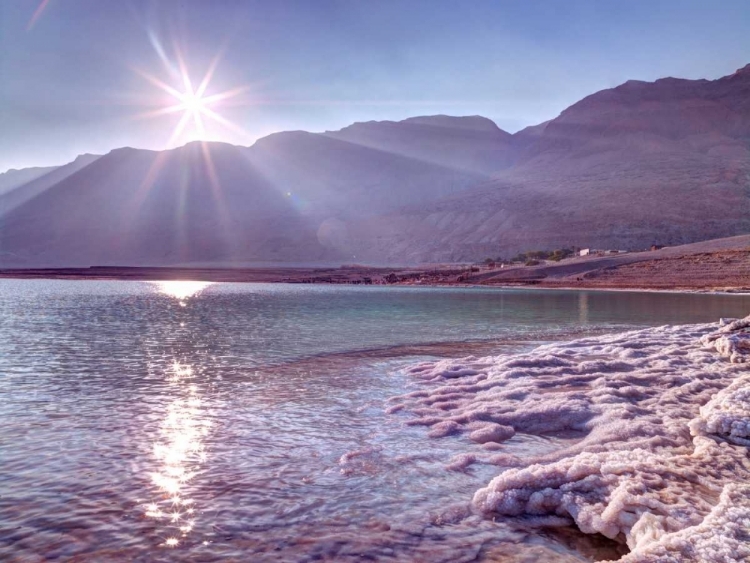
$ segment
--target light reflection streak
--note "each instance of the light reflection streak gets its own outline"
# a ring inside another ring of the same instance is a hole
[[[224,232],[224,236],[228,241],[229,237],[228,227],[230,223],[230,218],[217,172],[212,157],[208,143],[201,143],[201,147],[203,156],[203,160],[211,189],[211,193],[216,204],[220,219],[219,223]]]
[[[580,292],[578,298],[579,318],[579,322],[583,324],[588,323],[589,313],[589,306],[588,293],[584,292]]]
[[[211,429],[211,423],[206,414],[198,384],[186,382],[194,377],[193,366],[175,361],[169,368],[166,380],[172,385],[177,396],[167,407],[160,429],[159,437],[153,445],[152,452],[159,468],[151,473],[151,480],[161,498],[144,506],[146,517],[161,521],[168,530],[175,534],[179,532],[183,537],[192,531],[195,525],[195,500],[187,496],[194,487],[193,481],[202,472],[202,468],[208,459],[205,440]],[[175,548],[180,542],[179,537],[173,536],[164,541],[166,546]]]
[[[182,302],[195,295],[214,283],[212,282],[178,280],[167,280],[161,281],[150,282],[156,285],[158,291],[161,293],[177,299]]]
[[[163,412],[158,437],[152,445],[152,455],[158,466],[148,476],[159,497],[143,506],[145,516],[160,523],[167,535],[162,545],[172,548],[177,547],[194,528],[196,523],[196,504],[191,495],[195,490],[195,480],[203,472],[203,468],[209,458],[205,441],[211,430],[212,424],[206,410],[200,384],[196,379],[196,369],[189,363],[175,359],[166,369],[165,380],[169,387],[171,399]],[[213,282],[178,280],[152,281],[159,293],[176,299],[185,307],[188,300],[209,286]],[[184,327],[185,323],[181,322],[179,327]]]

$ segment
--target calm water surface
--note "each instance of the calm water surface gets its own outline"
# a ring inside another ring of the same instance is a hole
[[[564,529],[553,534],[525,528],[521,522],[484,520],[470,512],[471,494],[502,469],[482,465],[463,473],[445,469],[451,456],[474,448],[459,437],[428,441],[423,428],[406,426],[408,414],[385,415],[386,398],[415,389],[401,368],[424,358],[512,352],[552,339],[659,324],[714,321],[723,316],[745,316],[750,310],[750,298],[742,296],[547,291],[230,284],[0,280],[0,561],[293,561],[386,560],[401,561],[588,561],[617,556],[617,547]],[[560,448],[560,442],[518,435],[503,446],[517,455]]]

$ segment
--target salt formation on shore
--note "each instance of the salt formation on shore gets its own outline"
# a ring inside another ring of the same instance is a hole
[[[722,562],[750,561],[750,484],[750,464],[747,447],[750,443],[750,370],[745,362],[750,358],[750,316],[742,320],[705,325],[668,326],[542,346],[527,354],[423,363],[409,370],[410,375],[424,383],[424,388],[392,400],[391,412],[406,410],[415,416],[407,423],[427,426],[432,439],[459,433],[483,445],[481,454],[468,453],[450,462],[450,469],[462,469],[474,463],[490,463],[506,468],[485,487],[474,493],[474,506],[483,513],[546,523],[573,522],[585,533],[597,533],[626,542],[632,551],[620,561],[643,562],[711,561]],[[502,442],[515,434],[580,436],[555,452],[524,459],[503,452]]]

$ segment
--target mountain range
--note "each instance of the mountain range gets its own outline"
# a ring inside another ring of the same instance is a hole
[[[340,130],[317,133],[295,131],[272,134],[247,147],[200,142],[161,152],[122,147],[102,156],[84,155],[64,166],[0,173],[0,267],[82,266],[303,264],[460,262],[572,246],[639,250],[652,244],[672,245],[750,232],[750,64],[731,75],[713,81],[666,78],[651,82],[632,81],[585,97],[551,120],[510,135],[485,117],[424,116],[404,120],[357,123]]]

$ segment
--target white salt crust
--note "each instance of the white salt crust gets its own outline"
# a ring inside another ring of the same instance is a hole
[[[506,469],[474,495],[473,505],[484,514],[572,520],[585,533],[597,533],[627,542],[632,552],[620,559],[624,562],[750,562],[750,376],[750,316],[741,320],[723,320],[717,325],[668,326],[542,346],[527,354],[421,363],[408,372],[425,386],[420,390],[392,399],[391,412],[407,410],[414,416],[407,424],[427,426],[431,438],[462,434],[482,445],[486,453],[458,455],[449,463],[449,469],[462,470],[474,463],[490,463]],[[581,439],[551,453],[524,460],[505,452],[502,443],[516,433],[539,435],[581,435]]]

